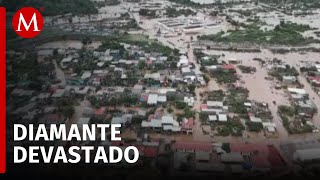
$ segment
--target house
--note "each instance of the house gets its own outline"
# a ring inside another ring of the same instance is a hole
[[[105,115],[106,111],[106,107],[101,107],[97,109],[95,109],[94,116],[97,118],[103,118]]]
[[[158,102],[158,95],[156,94],[149,94],[148,97],[147,104],[150,105],[156,105]]]
[[[286,166],[286,162],[278,151],[277,148],[272,145],[256,144],[258,143],[250,144],[234,143],[230,143],[230,152],[233,153],[241,153],[243,157],[243,161],[245,165],[244,167],[247,169],[253,169],[257,171],[263,171],[261,172],[271,171],[272,169],[281,168],[285,168]],[[239,159],[237,160],[241,161],[240,157],[238,157]],[[247,160],[250,159],[249,161]]]
[[[152,79],[156,81],[160,81],[160,77],[161,77],[160,73],[150,73],[152,74],[146,73],[144,77],[144,79]]]
[[[262,122],[261,118],[256,117],[253,115],[254,116],[249,116],[249,118],[251,122],[260,123]]]
[[[162,103],[162,104],[167,102],[167,98],[166,95],[158,95],[157,101],[158,103]]]
[[[186,134],[192,134],[193,132],[194,123],[194,119],[192,118],[186,119],[188,118],[184,118],[181,123],[181,131]]]
[[[221,157],[221,162],[226,163],[238,164],[242,164],[244,161],[243,155],[239,152],[231,152],[229,153],[221,154],[220,159]]]
[[[309,75],[308,80],[315,86],[320,86],[320,77],[310,76]]]
[[[294,76],[284,76],[282,77],[282,81],[285,85],[289,85],[295,83],[297,80],[298,79]]]
[[[122,127],[126,126],[126,125],[131,123],[133,115],[131,114],[125,114],[120,117],[113,117],[111,121],[111,124],[121,124]]]
[[[188,66],[189,65],[189,61],[187,57],[188,56],[182,55],[177,63],[177,67],[181,67]]]
[[[195,102],[194,97],[189,97],[185,96],[184,98],[184,102],[188,104],[189,107],[193,107],[194,103]]]
[[[72,62],[73,58],[72,56],[68,56],[68,57],[63,58],[60,63],[60,65],[62,69],[66,69]]]
[[[65,94],[65,89],[58,89],[52,94],[51,98],[55,99],[59,99],[63,97]]]
[[[315,113],[316,113],[317,109],[317,107],[312,100],[303,100],[301,101],[297,101],[296,104],[297,105],[299,114],[311,116]]]
[[[202,104],[201,107],[200,106],[202,112],[209,114],[224,114],[228,112],[228,107],[223,105],[223,102],[215,101],[207,101],[207,103],[206,104]]]
[[[149,121],[142,121],[141,126],[143,128],[150,128],[155,131],[160,131],[162,128],[162,124],[161,120],[157,119],[152,119]]]
[[[90,71],[86,71],[82,74],[81,79],[84,80],[89,79],[91,77],[92,73]]]
[[[276,132],[276,124],[271,122],[263,122],[262,124],[264,128],[265,129],[269,132],[274,133],[272,132]]]
[[[294,88],[288,88],[288,91],[292,94],[297,94],[305,96],[308,96],[308,94],[304,89]]]
[[[227,122],[228,118],[226,114],[218,114],[216,115],[209,115],[208,117],[208,121],[209,123],[222,122]]]
[[[144,85],[135,84],[133,88],[132,89],[132,93],[135,94],[140,95],[142,92],[144,87],[142,86]]]
[[[242,61],[235,58],[231,58],[228,60],[229,64],[238,64],[242,62]]]
[[[179,132],[181,131],[181,126],[180,128],[179,123],[175,120],[174,120],[173,116],[172,116],[166,115],[168,116],[162,116],[161,121],[162,126],[164,131]]]
[[[222,71],[229,72],[236,72],[236,69],[234,65],[229,64],[227,65],[223,65],[220,67],[224,70]]]
[[[313,149],[308,149],[296,150],[293,155],[293,159],[295,162],[302,163],[302,164],[305,163],[319,162],[320,160],[320,148],[311,148]]]
[[[179,123],[171,116],[168,115],[164,116],[160,117],[162,118],[158,118],[154,116],[153,115],[149,121],[142,121],[141,126],[143,128],[148,128],[154,130],[160,131],[162,129],[163,131],[172,132],[180,132],[181,130],[181,126],[180,128]]]

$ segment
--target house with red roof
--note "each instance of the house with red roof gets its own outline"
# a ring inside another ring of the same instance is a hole
[[[312,84],[316,86],[320,86],[320,77],[313,76],[309,76],[308,79]]]
[[[192,134],[193,132],[194,123],[194,119],[193,118],[189,118],[189,119],[186,118],[182,121],[181,126],[181,131],[186,134]]]
[[[221,68],[226,72],[236,72],[236,69],[234,65],[230,64],[225,64],[227,65],[222,65]]]
[[[266,170],[270,170],[278,168],[282,168],[286,167],[286,163],[285,161],[277,149],[273,145],[255,144],[247,144],[231,143],[230,146],[230,152],[233,153],[240,153],[244,156],[247,157],[243,159],[247,159],[245,163],[249,163],[252,168],[257,169]]]
[[[106,107],[101,107],[97,109],[95,109],[94,114],[95,117],[98,118],[103,118],[105,115],[106,111]]]

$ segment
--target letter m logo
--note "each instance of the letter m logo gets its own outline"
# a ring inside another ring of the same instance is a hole
[[[36,13],[34,13],[28,25],[22,13],[20,13],[19,21],[18,26],[17,32],[18,30],[19,32],[23,30],[21,30],[21,25],[23,25],[26,31],[29,31],[30,26],[33,24],[33,31],[41,31],[38,29],[38,25],[36,17]]]
[[[40,34],[42,30],[44,25],[44,21],[43,17],[40,12],[36,9],[29,7],[25,7],[18,10],[13,17],[12,22],[13,30],[20,36],[24,38],[31,38],[35,37]]]

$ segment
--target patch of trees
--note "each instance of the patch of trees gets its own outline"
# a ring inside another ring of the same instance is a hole
[[[98,13],[98,9],[97,9],[92,1],[88,0],[52,0],[48,1],[30,0],[19,1],[15,0],[17,1],[3,1],[0,5],[6,7],[7,11],[11,12],[15,12],[19,9],[26,6],[33,7],[37,9],[41,8],[42,6],[45,10],[41,13],[46,16],[52,16],[70,13],[76,15],[93,14]]]
[[[169,17],[177,17],[183,15],[187,17],[191,15],[191,16],[196,15],[196,12],[195,12],[188,8],[186,9],[181,9],[177,10],[179,9],[169,7],[169,8],[166,9],[166,15]]]

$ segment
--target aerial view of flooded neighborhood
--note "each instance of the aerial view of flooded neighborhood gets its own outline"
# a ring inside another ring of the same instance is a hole
[[[28,124],[65,124],[69,126],[73,124],[121,124],[121,142],[94,142],[94,145],[126,147],[132,145],[138,148],[140,153],[139,163],[131,164],[103,165],[99,168],[118,168],[125,169],[134,177],[141,175],[157,178],[161,175],[172,176],[188,175],[193,176],[202,175],[248,177],[262,176],[287,177],[294,175],[304,177],[313,177],[320,174],[320,1],[314,0],[52,0],[44,1],[31,0],[18,2],[2,2],[9,12],[26,5],[43,9],[42,13],[45,17],[44,31],[35,39],[21,39],[13,32],[9,19],[7,27],[7,121],[9,128],[13,123]],[[61,144],[67,148],[73,145],[88,144],[93,142],[64,142],[56,141],[47,144]],[[9,150],[16,143],[8,141]],[[13,136],[13,131],[8,131],[8,137]],[[139,168],[142,172],[132,169]]]

